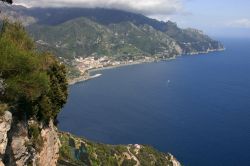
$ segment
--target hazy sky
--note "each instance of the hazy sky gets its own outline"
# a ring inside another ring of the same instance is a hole
[[[29,7],[60,7],[64,6],[69,7],[96,7],[113,8],[125,10],[144,14],[148,16],[162,20],[171,20],[178,23],[181,27],[192,27],[200,29],[206,32],[211,35],[218,36],[246,36],[250,37],[250,0],[14,0],[15,3],[25,5]]]

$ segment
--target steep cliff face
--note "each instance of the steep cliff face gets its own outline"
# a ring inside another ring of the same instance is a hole
[[[25,143],[29,141],[28,135],[28,131],[26,126],[24,122],[20,122],[16,123],[12,123],[12,127],[8,134],[8,144],[4,158],[4,163],[7,165],[17,165],[19,166],[28,164],[29,160],[33,154],[32,149],[25,145],[27,144]]]
[[[7,145],[8,141],[7,134],[11,127],[12,119],[12,115],[11,113],[6,111],[4,114],[5,115],[0,116],[0,166],[4,165],[2,160],[5,154],[5,152]]]
[[[49,127],[42,129],[41,134],[41,136],[43,139],[44,140],[42,149],[41,149],[40,153],[37,154],[37,161],[38,165],[45,166],[51,166],[56,165],[57,161],[59,157],[60,140],[59,140],[57,132],[57,128],[54,125],[52,121],[50,121],[49,126]]]
[[[37,122],[33,121],[18,121],[12,118],[11,112],[5,112],[4,116],[0,117],[0,154],[1,158],[0,165],[12,165],[21,166],[28,165],[55,166],[57,162],[59,156],[59,152],[60,142],[57,134],[57,130],[52,121],[50,122],[48,126],[44,126],[40,125],[41,129],[40,134],[39,132],[40,138],[36,140],[33,140],[30,135],[30,126]],[[34,145],[40,141],[39,147]]]
[[[16,120],[10,112],[6,111],[0,118],[0,166],[23,166],[27,165],[38,166],[54,166],[58,165],[62,166],[73,165],[126,165],[133,165],[137,166],[144,165],[148,165],[181,166],[174,156],[168,153],[161,153],[151,147],[144,145],[108,145],[91,142],[85,139],[76,137],[68,133],[59,133],[51,120],[48,126],[39,125],[39,137],[35,139],[31,136],[34,131],[34,126],[37,126],[37,121],[32,120],[24,121]]]

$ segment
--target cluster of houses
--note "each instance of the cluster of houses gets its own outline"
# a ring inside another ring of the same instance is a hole
[[[75,58],[73,65],[80,71],[82,75],[87,74],[89,70],[93,69],[97,69],[107,67],[117,66],[121,65],[132,64],[144,63],[153,61],[156,59],[153,57],[149,57],[143,56],[138,59],[131,59],[115,60],[114,58],[106,57],[108,56],[105,56],[101,57],[92,57],[82,58],[84,57]]]
[[[105,67],[114,66],[120,65],[121,63],[117,61],[115,61],[110,58],[106,56],[98,58],[94,57],[81,58],[83,57],[75,58],[75,59],[74,63],[77,69],[83,74],[92,69],[96,69]]]

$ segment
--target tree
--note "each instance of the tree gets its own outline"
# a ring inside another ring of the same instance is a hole
[[[66,102],[68,94],[67,88],[66,69],[64,65],[58,62],[54,56],[49,53],[39,53],[35,50],[34,43],[27,34],[21,24],[17,23],[9,23],[6,19],[3,23],[2,30],[0,33],[0,80],[3,80],[4,84],[4,94],[0,96],[0,101],[9,105],[14,108],[15,112],[21,116],[18,117],[34,117],[42,121],[47,122],[51,119],[55,119],[63,106]]]

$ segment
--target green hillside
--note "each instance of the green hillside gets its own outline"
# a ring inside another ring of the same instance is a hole
[[[60,155],[58,163],[58,166],[79,166],[77,165],[86,166],[140,166],[138,165],[145,166],[182,166],[171,154],[165,153],[160,152],[153,148],[147,145],[111,145],[98,143],[74,136],[68,133],[59,133],[60,140],[62,145],[60,149]]]
[[[192,28],[184,29],[178,27],[176,23],[169,21],[165,22],[150,18],[143,15],[114,9],[92,8],[27,8],[20,6],[5,6],[1,5],[2,11],[2,15],[0,15],[0,19],[6,16],[12,20],[18,20],[22,22],[33,37],[39,49],[53,52],[56,56],[65,58],[71,61],[74,57],[103,56],[122,57],[131,56],[159,56],[165,58],[181,54],[188,54],[206,52],[222,49],[223,45],[219,42],[212,39],[200,31]]]
[[[150,56],[150,55],[165,54],[168,58],[181,53],[181,49],[177,43],[165,33],[156,30],[148,25],[138,26],[130,22],[123,22],[118,24],[102,25],[85,18],[78,18],[55,26],[43,25],[33,25],[28,28],[29,31],[37,42],[40,49],[50,50],[56,54],[68,58],[72,58],[75,56],[80,56],[85,57],[93,55],[96,56],[106,56],[143,55]]]

